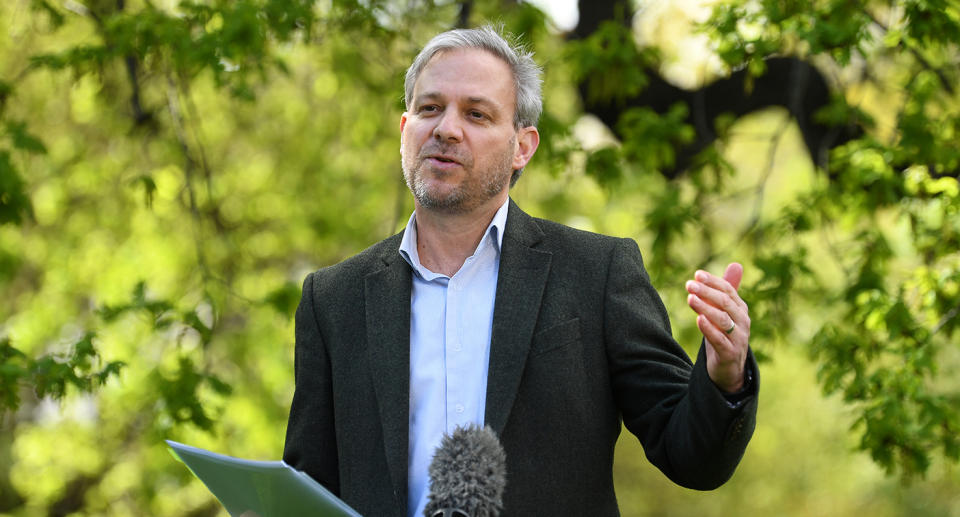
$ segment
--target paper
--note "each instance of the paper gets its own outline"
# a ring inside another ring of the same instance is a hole
[[[362,517],[358,513],[306,474],[291,467],[282,461],[254,461],[226,456],[167,440],[175,455],[202,481],[233,517]]]

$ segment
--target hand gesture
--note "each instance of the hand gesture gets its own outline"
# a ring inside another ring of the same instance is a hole
[[[686,282],[686,289],[689,294],[687,300],[688,304],[697,314],[697,324],[706,341],[707,368],[709,376],[720,389],[729,393],[733,393],[741,389],[745,380],[745,363],[749,346],[750,322],[747,304],[739,297],[737,290],[743,277],[743,267],[738,263],[730,263],[722,278],[701,270],[695,272],[694,279]]]

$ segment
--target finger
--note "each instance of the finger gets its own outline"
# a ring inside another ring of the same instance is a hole
[[[697,316],[697,325],[710,347],[722,358],[727,358],[732,355],[734,346],[731,337],[717,327],[703,315]],[[738,331],[735,328],[734,332]]]
[[[735,290],[728,284],[724,280],[719,280],[726,284],[726,290],[717,289],[706,284],[696,281],[688,281],[686,285],[686,289],[689,293],[694,294],[713,306],[726,312],[732,315],[746,310],[746,305],[739,297]]]
[[[742,279],[744,270],[741,264],[735,262],[728,265],[723,276],[724,279],[736,290],[738,290]]]
[[[736,295],[737,291],[735,287],[728,282],[725,278],[717,276],[703,270],[698,270],[695,272],[694,279],[707,286],[724,292],[732,297]]]
[[[690,307],[701,316],[705,317],[709,322],[719,330],[725,331],[734,326],[735,319],[725,311],[718,308],[704,301],[698,296],[690,294],[687,301]]]

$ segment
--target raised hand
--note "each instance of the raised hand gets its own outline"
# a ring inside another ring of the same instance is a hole
[[[710,377],[719,388],[731,394],[742,388],[745,378],[745,363],[748,351],[750,331],[750,321],[747,304],[739,297],[737,290],[743,277],[743,266],[738,263],[731,263],[727,267],[722,278],[701,270],[695,272],[694,279],[686,282],[686,289],[689,294],[687,300],[688,304],[697,314],[697,324],[706,340],[707,368]]]

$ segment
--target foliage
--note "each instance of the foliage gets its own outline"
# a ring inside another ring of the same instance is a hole
[[[0,5],[0,25],[11,37],[0,41],[0,283],[0,303],[0,514],[215,515],[219,506],[164,450],[162,439],[177,439],[238,456],[276,459],[292,390],[292,316],[305,272],[338,261],[402,227],[412,207],[398,170],[397,131],[404,67],[429,36],[452,25],[463,5],[444,2],[262,0],[56,2],[20,0]],[[916,0],[896,5],[815,0],[722,3],[702,27],[723,66],[761,74],[768,56],[787,54],[809,59],[834,77],[837,97],[819,118],[862,126],[864,136],[834,150],[825,170],[813,170],[789,119],[774,111],[746,121],[721,116],[714,126],[719,141],[699,154],[686,174],[670,180],[657,172],[678,163],[677,149],[693,137],[682,101],[663,115],[641,107],[622,112],[619,142],[587,143],[579,92],[614,101],[648,86],[647,66],[674,58],[653,46],[637,46],[631,32],[612,20],[587,40],[572,42],[551,31],[542,13],[527,3],[472,1],[472,24],[495,19],[523,35],[547,69],[541,149],[512,195],[530,212],[576,226],[636,238],[674,319],[678,340],[693,347],[699,341],[691,318],[683,318],[682,281],[697,267],[718,269],[734,258],[748,266],[744,294],[752,309],[754,347],[781,379],[765,377],[761,427],[740,475],[724,497],[732,505],[766,489],[785,462],[810,467],[788,470],[780,498],[827,475],[839,484],[866,471],[876,493],[859,496],[892,505],[891,516],[924,498],[953,497],[942,462],[958,457],[957,383],[948,374],[960,359],[955,343],[960,320],[960,234],[956,94],[958,14],[953,4]],[[884,469],[909,477],[933,471],[939,492],[895,488],[862,465],[817,466],[807,447],[843,456],[845,440],[825,430],[832,420],[849,421],[859,445]],[[672,504],[683,498],[641,475],[642,483],[620,492],[626,514],[655,509],[660,498],[673,515],[698,514],[711,503]],[[838,394],[843,406],[797,398],[794,387],[811,383],[780,367],[797,352],[782,343],[797,343],[813,359],[823,391]],[[811,409],[815,436],[788,422],[794,406],[775,407],[779,398]],[[639,451],[618,462],[618,478],[631,479],[643,459]],[[821,513],[789,499],[778,499],[801,515]]]
[[[655,48],[638,48],[633,42],[632,32],[623,26],[621,22],[611,20],[603,23],[591,37],[578,41],[571,42],[568,48],[567,57],[574,66],[574,80],[583,83],[586,97],[591,100],[598,100],[602,99],[620,101],[641,92],[648,83],[642,65],[656,62],[658,56]]]
[[[119,375],[124,363],[118,361],[112,361],[95,370],[94,365],[100,361],[93,343],[96,334],[87,333],[81,340],[74,344],[72,353],[62,358],[49,353],[33,360],[11,345],[8,339],[0,341],[0,389],[0,398],[6,409],[16,410],[20,403],[19,392],[22,384],[33,388],[37,397],[43,398],[48,396],[59,399],[66,395],[67,387],[71,386],[82,392],[91,392],[105,384],[110,377]]]
[[[861,68],[860,76],[841,81],[849,109],[835,103],[820,116],[833,119],[844,111],[865,124],[865,135],[834,150],[827,171],[830,181],[822,184],[803,202],[810,224],[787,235],[792,241],[804,235],[838,236],[822,242],[842,276],[829,279],[806,259],[807,270],[795,272],[822,287],[820,302],[830,311],[810,340],[810,353],[820,366],[819,378],[826,393],[841,393],[845,402],[857,408],[856,428],[862,448],[889,472],[900,471],[906,478],[925,473],[935,454],[958,460],[957,425],[957,387],[940,379],[943,353],[955,347],[960,301],[955,292],[960,268],[956,235],[960,198],[956,195],[959,159],[955,144],[960,106],[955,97],[956,67],[941,66],[958,58],[956,38],[960,31],[960,11],[955,4],[923,1],[853,3],[815,0],[796,2],[729,3],[717,8],[706,29],[713,34],[721,56],[729,66],[761,71],[763,58],[780,53],[790,53],[818,61],[842,74]],[[781,247],[775,236],[765,232],[766,247]],[[812,243],[796,247],[793,254],[809,255]],[[784,313],[780,324],[795,319]]]

